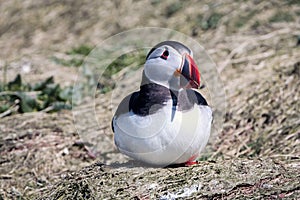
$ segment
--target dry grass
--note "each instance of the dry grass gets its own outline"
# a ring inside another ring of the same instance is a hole
[[[254,197],[261,198],[284,198],[282,197],[294,198],[299,195],[299,175],[297,171],[299,167],[293,167],[283,166],[279,163],[274,163],[271,159],[261,160],[246,160],[237,159],[216,162],[203,162],[196,166],[187,168],[163,169],[146,169],[137,167],[133,168],[123,167],[122,165],[116,166],[107,166],[100,163],[96,163],[79,171],[69,174],[51,189],[47,191],[41,199],[122,199],[170,199],[178,197],[186,199],[215,199],[250,198]]]
[[[300,117],[299,110],[299,91],[298,86],[300,82],[299,61],[300,52],[298,47],[296,46],[297,36],[300,32],[296,29],[287,26],[287,27],[256,37],[237,35],[233,41],[230,40],[232,46],[236,46],[229,54],[227,60],[220,64],[219,70],[231,78],[230,88],[227,89],[229,109],[226,114],[225,125],[223,131],[215,145],[216,151],[214,155],[220,153],[227,157],[238,157],[242,156],[261,157],[278,157],[292,159],[299,159],[300,154],[299,145],[299,122]]]
[[[0,198],[32,198],[42,195],[49,195],[53,198],[64,197],[72,198],[75,193],[77,198],[122,197],[142,198],[147,197],[157,198],[170,192],[177,192],[183,187],[201,183],[201,189],[194,193],[191,198],[234,198],[236,194],[241,198],[255,196],[262,198],[295,197],[299,196],[299,170],[300,144],[300,102],[299,98],[300,72],[299,65],[300,51],[299,47],[300,23],[299,19],[300,7],[298,1],[234,1],[228,0],[217,3],[208,1],[186,1],[182,3],[171,1],[109,1],[102,3],[83,1],[72,3],[68,1],[37,2],[30,0],[1,2],[0,37],[0,48],[6,50],[0,52],[0,81],[3,81],[4,65],[7,65],[6,79],[11,80],[19,71],[28,83],[42,80],[51,75],[61,84],[69,85],[76,79],[77,69],[60,65],[51,61],[51,55],[59,57],[74,47],[84,44],[94,46],[111,35],[131,28],[143,26],[155,26],[175,29],[193,37],[203,45],[216,63],[226,91],[226,114],[223,130],[211,144],[209,153],[216,162],[204,162],[197,167],[178,169],[139,169],[111,168],[96,164],[73,173],[69,171],[77,170],[94,162],[90,153],[81,145],[72,121],[72,112],[66,112],[50,114],[34,113],[12,116],[0,119],[0,177],[1,181]],[[100,131],[103,147],[98,161],[110,163],[127,160],[123,156],[117,153],[112,145],[112,136],[109,126],[95,127],[87,122],[86,131]],[[104,104],[104,100],[111,97],[109,92],[104,99],[96,101],[100,119],[108,123],[111,109],[110,105]],[[31,67],[30,73],[22,72],[22,66],[29,63]],[[152,181],[160,185],[152,189],[146,186]],[[289,16],[281,14],[288,10]],[[263,160],[268,157],[276,161]],[[247,158],[260,159],[253,161]],[[222,162],[222,158],[230,159]],[[157,180],[157,174],[162,175]]]

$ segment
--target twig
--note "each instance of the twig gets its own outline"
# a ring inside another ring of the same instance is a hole
[[[0,118],[6,117],[7,116],[11,114],[12,112],[13,111],[9,109],[1,113],[0,114]]]
[[[280,29],[264,35],[259,36],[254,39],[250,39],[245,42],[244,42],[236,48],[232,50],[225,60],[220,66],[218,70],[220,72],[222,72],[227,66],[229,63],[235,64],[244,62],[259,59],[263,59],[271,56],[275,54],[275,52],[273,51],[266,52],[261,54],[258,54],[253,56],[249,56],[232,60],[233,57],[238,54],[242,52],[242,51],[248,44],[253,43],[257,43],[257,42],[270,39],[279,35],[286,34],[291,32],[291,29],[289,28],[283,28],[285,29]],[[245,38],[242,39],[245,40]]]
[[[133,69],[137,64],[138,63],[134,63],[122,69],[117,73],[113,75],[112,74],[112,79],[115,80],[117,80],[124,76],[125,74],[133,70]]]
[[[219,73],[223,71],[231,61],[232,58],[237,54],[243,51],[241,50],[243,49],[248,45],[249,41],[247,41],[243,43],[236,48],[231,51],[229,55],[228,55],[226,59],[220,66],[218,70]]]
[[[16,112],[19,108],[19,104],[18,106],[19,102],[18,100],[16,101],[15,101],[13,105],[8,109],[5,111],[1,113],[0,114],[0,118],[3,118],[9,115],[13,112]]]
[[[18,95],[16,92],[8,91],[2,91],[4,92],[0,92],[0,96],[13,95],[19,96]]]
[[[250,56],[248,56],[236,59],[231,60],[231,61],[232,64],[236,64],[240,63],[247,62],[255,60],[259,60],[267,58],[273,56],[275,53],[275,51],[273,50],[266,52]]]
[[[5,87],[7,83],[7,68],[8,66],[7,61],[4,61],[4,65],[3,76],[3,87]]]
[[[255,39],[256,41],[260,41],[269,39],[279,35],[286,34],[291,32],[291,29],[289,28],[285,28],[277,30],[276,30],[270,33],[263,35],[260,36]]]
[[[45,112],[46,113],[50,112],[54,110],[54,106],[52,104],[51,106],[44,108],[46,109],[41,110],[41,112]]]
[[[272,158],[285,157],[292,157],[299,158],[299,155],[293,154],[277,154],[273,155],[268,155]]]

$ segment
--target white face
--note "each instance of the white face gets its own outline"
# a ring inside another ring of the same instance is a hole
[[[154,50],[148,57],[144,66],[144,72],[147,78],[152,82],[166,87],[175,90],[179,90],[180,86],[180,78],[179,73],[175,73],[181,68],[183,61],[183,59],[181,55],[173,48],[169,46],[164,45]]]

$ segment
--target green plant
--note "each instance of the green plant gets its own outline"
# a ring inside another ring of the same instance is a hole
[[[86,56],[90,53],[93,48],[87,45],[81,45],[77,47],[76,47],[71,50],[67,52],[66,53],[66,54],[71,55],[77,55],[77,54]]]
[[[197,18],[197,22],[198,24],[201,28],[203,30],[215,29],[217,26],[219,22],[219,21],[223,16],[223,14],[214,12],[212,14],[207,17],[205,17],[202,15],[198,15]]]
[[[289,5],[298,4],[299,6],[300,2],[299,0],[286,0],[287,4]]]
[[[3,117],[14,113],[21,113],[37,111],[45,110],[49,112],[50,111],[57,111],[63,109],[71,109],[72,97],[72,87],[67,87],[62,89],[59,84],[55,84],[52,76],[40,82],[33,84],[29,84],[23,83],[21,75],[18,74],[15,79],[7,83],[0,83],[1,87],[0,92],[0,116]]]
[[[141,67],[145,61],[146,57],[146,55],[144,51],[135,51],[122,55],[116,59],[107,67],[102,75],[101,79],[99,81],[98,85],[98,89],[100,89],[100,93],[106,93],[110,91],[114,88],[115,85],[111,79],[111,77],[119,72],[123,69],[130,66],[133,70],[135,70]]]
[[[247,24],[248,21],[255,15],[257,11],[256,10],[252,10],[252,11],[246,14],[247,15],[242,15],[236,20],[234,24],[236,26],[234,27],[240,28],[244,26],[246,24]]]
[[[261,23],[260,22],[256,20],[251,26],[252,29],[257,29],[260,25],[261,27]]]
[[[166,17],[170,17],[177,12],[183,7],[182,2],[178,1],[179,2],[173,2],[169,5],[166,7],[166,11],[165,13]]]
[[[161,1],[159,0],[151,0],[151,2],[150,0],[151,4],[155,6],[161,3]]]
[[[247,144],[251,149],[252,150],[250,155],[248,156],[252,157],[255,157],[259,155],[260,155],[260,153],[265,142],[266,142],[263,137],[263,136],[256,138],[256,140],[252,140],[251,142]]]
[[[69,51],[66,52],[66,55],[70,58],[60,58],[53,56],[51,59],[56,63],[65,66],[73,66],[77,67],[81,66],[84,60],[85,56],[86,56],[91,52],[93,48],[89,46],[85,45],[81,45],[79,46],[74,48]]]
[[[279,11],[275,13],[269,20],[269,22],[273,23],[276,22],[289,22],[294,21],[294,19],[293,15],[287,12]]]

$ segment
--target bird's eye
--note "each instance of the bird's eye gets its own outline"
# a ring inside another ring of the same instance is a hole
[[[167,59],[169,55],[169,51],[167,50],[165,50],[160,57],[165,60],[167,60]]]

